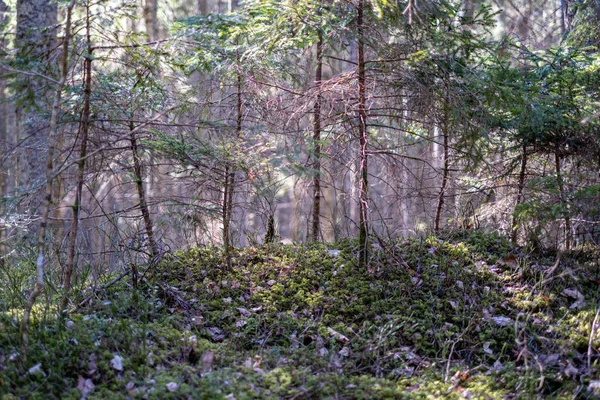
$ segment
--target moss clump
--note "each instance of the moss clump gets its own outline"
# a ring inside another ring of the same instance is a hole
[[[599,294],[592,278],[599,272],[591,254],[565,254],[551,278],[547,273],[555,261],[555,254],[522,254],[500,236],[475,231],[374,244],[368,270],[358,270],[356,241],[346,240],[339,243],[290,246],[276,244],[232,250],[230,266],[223,262],[223,252],[217,248],[200,248],[177,252],[165,260],[136,290],[126,279],[98,294],[66,327],[40,319],[33,325],[29,363],[26,369],[9,360],[19,351],[17,313],[0,313],[0,395],[80,398],[78,387],[81,379],[91,379],[95,386],[87,398],[225,398],[230,395],[238,399],[319,398],[386,399],[443,398],[569,397],[599,377],[596,356],[598,336],[592,341],[592,369],[587,372],[587,348]],[[27,368],[40,363],[46,376],[28,376]],[[123,370],[115,369],[111,362],[116,355],[122,357]]]

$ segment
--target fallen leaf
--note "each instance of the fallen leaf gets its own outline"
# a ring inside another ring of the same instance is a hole
[[[576,376],[579,372],[577,368],[572,365],[570,361],[569,362],[568,360],[567,365],[563,371],[566,376],[572,378]]]
[[[503,366],[503,364],[498,360],[496,360],[493,365],[491,369],[487,372],[499,372],[502,370]]]
[[[40,363],[39,363],[35,365],[28,370],[28,373],[32,375],[40,374],[45,376],[45,374],[42,370],[41,368],[42,364]]]
[[[123,357],[117,355],[116,354],[110,362],[110,366],[114,369],[118,371],[123,371]]]
[[[88,371],[87,371],[89,376],[93,376],[97,369],[97,363],[96,365],[97,360],[97,356],[94,354],[90,354],[90,355],[88,358],[88,362],[87,367]]]
[[[584,295],[577,290],[575,289],[564,289],[561,293],[563,296],[570,297],[577,300],[584,300]]]
[[[166,387],[169,392],[175,392],[179,387],[179,385],[175,382],[170,382],[166,384]]]
[[[225,335],[224,333],[220,328],[216,327],[207,327],[206,330],[209,335],[213,341],[217,342],[221,342],[225,339]]]
[[[415,276],[411,278],[411,281],[413,285],[418,287],[422,285],[423,281],[419,276]]]
[[[490,348],[490,342],[485,342],[483,346],[483,349],[486,354],[493,355],[493,351]]]
[[[541,358],[543,357],[540,357],[543,364],[549,366],[556,364],[559,360],[560,356],[559,354],[552,354]]]
[[[86,379],[79,375],[78,379],[78,383],[77,388],[81,393],[83,397],[84,397],[88,395],[94,390],[95,386],[92,380],[90,379]]]
[[[238,320],[235,325],[237,328],[241,328],[247,324],[246,320]]]
[[[461,384],[469,379],[470,373],[468,369],[466,370],[458,370],[450,379],[453,386],[455,387]]]
[[[246,317],[250,315],[250,311],[247,310],[247,309],[240,307],[238,308],[236,308],[240,313],[242,316]]]
[[[215,353],[211,351],[207,351],[203,354],[202,359],[202,374],[207,373],[212,371],[212,368],[215,357]]]
[[[518,266],[518,261],[516,257],[512,254],[508,254],[508,255],[502,258],[497,261],[497,264],[502,265],[513,268],[517,268]]]
[[[329,250],[328,253],[330,255],[334,257],[334,258],[338,257],[339,253],[340,255],[340,250],[335,249],[333,250]]]
[[[600,380],[592,380],[591,382],[590,380],[587,390],[588,392],[599,393],[600,393]]]
[[[350,353],[350,349],[346,346],[345,346],[337,353],[341,356],[344,357],[348,357]]]
[[[340,342],[344,343],[348,343],[350,341],[349,338],[338,332],[329,327],[328,326],[327,330],[334,338]]]
[[[498,325],[502,327],[508,326],[512,324],[514,322],[510,318],[502,316],[499,316],[490,318]]]

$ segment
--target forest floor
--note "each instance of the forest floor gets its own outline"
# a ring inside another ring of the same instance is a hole
[[[139,276],[126,275],[115,281],[118,273],[104,277],[104,284],[78,286],[77,307],[64,322],[57,320],[54,308],[41,305],[36,309],[26,364],[21,361],[19,331],[22,301],[14,292],[30,286],[29,270],[5,265],[0,284],[0,398],[65,399],[390,399],[465,398],[469,399],[540,398],[596,398],[600,396],[600,332],[597,332],[600,273],[598,250],[580,250],[561,255],[551,252],[528,252],[511,246],[505,239],[478,231],[380,243],[371,248],[372,262],[364,271],[356,266],[356,241],[301,246],[271,245],[233,250],[230,266],[224,264],[222,251],[215,248],[193,249],[172,254],[151,272],[138,267]],[[58,303],[49,296],[45,304]]]

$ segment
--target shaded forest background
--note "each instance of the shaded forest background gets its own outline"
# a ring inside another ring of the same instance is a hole
[[[359,262],[368,263],[369,246],[382,238],[407,237],[445,229],[481,228],[503,232],[517,244],[564,249],[598,243],[600,143],[598,132],[598,3],[594,1],[375,1],[361,0],[251,1],[143,2],[30,0],[17,2],[0,1],[0,164],[0,252],[3,262],[29,258],[61,278],[68,293],[72,276],[87,271],[96,275],[131,263],[155,261],[172,249],[211,244],[237,246],[273,241],[331,241],[360,236]]]

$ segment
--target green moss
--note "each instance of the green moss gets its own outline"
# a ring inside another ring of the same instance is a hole
[[[27,376],[26,369],[6,360],[19,352],[18,313],[0,313],[0,395],[62,397],[79,398],[78,377],[94,379],[95,389],[87,398],[223,398],[231,393],[238,399],[320,398],[389,399],[544,397],[561,398],[577,390],[579,382],[599,379],[595,363],[589,376],[583,376],[591,325],[596,313],[597,287],[589,277],[597,276],[597,265],[583,253],[566,254],[553,280],[546,280],[546,272],[554,262],[553,255],[520,255],[518,268],[497,265],[498,260],[518,252],[501,236],[474,231],[393,242],[384,250],[375,248],[371,272],[356,269],[357,241],[349,240],[327,245],[284,246],[280,244],[233,250],[231,268],[224,264],[221,248],[205,248],[180,251],[167,258],[148,279],[148,285],[133,290],[126,279],[94,296],[93,303],[70,317],[73,322],[68,328],[60,327],[50,314],[33,325],[28,368],[40,362],[47,375],[43,380]],[[576,300],[564,294],[565,289],[576,290],[584,296],[584,309],[570,308]],[[455,372],[469,369],[468,379],[454,384],[450,378]],[[123,357],[124,371],[117,371],[109,364],[116,354]],[[88,362],[93,355],[97,370],[88,377]],[[568,361],[577,371],[573,378],[564,374]],[[545,366],[543,359],[553,354],[557,362]],[[206,353],[215,357],[212,362],[201,361]],[[166,388],[171,381],[177,384],[176,392]],[[329,253],[329,249],[340,250],[336,257]],[[446,377],[446,365],[450,365],[450,377]],[[597,336],[592,348],[600,346]]]

